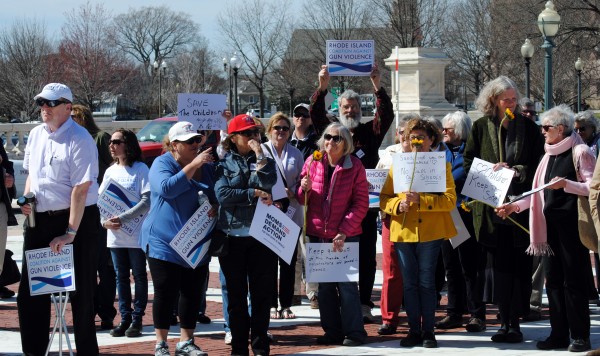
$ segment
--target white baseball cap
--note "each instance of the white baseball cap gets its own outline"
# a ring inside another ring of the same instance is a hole
[[[65,99],[72,103],[73,97],[70,88],[63,84],[59,83],[52,83],[45,85],[42,91],[33,98],[36,100],[39,98],[43,98],[48,100],[52,100]]]
[[[186,141],[191,138],[197,136],[202,136],[195,130],[193,130],[193,126],[190,122],[184,121],[180,121],[173,125],[169,130],[168,136],[170,142],[179,141]]]

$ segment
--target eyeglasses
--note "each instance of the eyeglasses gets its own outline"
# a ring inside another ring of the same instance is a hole
[[[452,131],[455,129],[453,128],[443,128],[442,132],[443,131]]]
[[[543,130],[547,132],[548,130],[549,132],[549,129],[554,127],[556,126],[550,125],[543,125],[541,126]]]
[[[329,141],[332,140],[337,143],[339,143],[343,140],[342,136],[338,135],[334,135],[326,134],[323,136],[325,141]]]
[[[260,134],[259,130],[256,129],[252,130],[245,130],[237,133],[245,137],[252,137]]]
[[[306,114],[303,114],[297,113],[293,115],[295,116],[294,117],[301,119],[306,119],[310,118],[310,115]]]
[[[46,105],[51,108],[53,108],[62,104],[66,104],[68,103],[67,101],[57,100],[48,100],[43,98],[40,98],[36,99],[36,104],[40,107],[44,107],[42,106]]]
[[[202,139],[203,136],[201,135],[197,136],[195,136],[185,141],[179,141],[179,142],[190,145],[196,143],[201,143]]]
[[[125,143],[125,141],[124,140],[114,139],[116,140],[111,140],[110,139],[109,144],[115,145],[119,145]]]
[[[585,132],[587,128],[588,127],[583,126],[585,127],[580,127],[574,128],[574,131],[578,133]]]
[[[287,126],[273,126],[273,129],[277,131],[280,131],[287,132],[291,129]]]

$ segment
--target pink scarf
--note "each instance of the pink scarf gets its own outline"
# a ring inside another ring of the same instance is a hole
[[[526,251],[528,254],[537,256],[548,255],[553,255],[553,252],[547,242],[547,227],[545,217],[543,213],[544,201],[543,189],[531,196],[530,203],[530,213],[529,217],[530,231],[530,244]],[[544,178],[546,175],[547,164],[550,156],[555,156],[565,152],[577,145],[581,144],[585,144],[579,135],[574,130],[570,136],[555,144],[545,144],[545,153],[540,162],[536,170],[533,180],[533,187],[534,189],[544,184]]]

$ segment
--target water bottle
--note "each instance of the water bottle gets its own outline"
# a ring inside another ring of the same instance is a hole
[[[16,203],[20,206],[22,206],[28,204],[31,206],[31,213],[27,216],[28,218],[28,224],[30,228],[35,228],[35,209],[36,201],[34,192],[30,192],[25,195],[18,198]]]
[[[198,194],[198,202],[201,207],[206,201],[207,203],[209,199],[203,191],[199,191]]]

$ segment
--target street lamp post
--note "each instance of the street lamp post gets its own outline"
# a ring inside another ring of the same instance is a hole
[[[228,75],[229,92],[228,101],[228,108],[231,112],[232,110],[232,100],[233,92],[232,85],[231,70],[231,66],[229,66],[229,72],[228,69],[228,62],[227,58],[223,58],[223,64],[225,73]]]
[[[552,48],[556,46],[553,41],[553,38],[559,30],[560,24],[560,15],[558,14],[552,1],[548,1],[545,5],[545,9],[539,14],[537,23],[538,27],[544,38],[544,42],[541,48],[545,49],[545,69],[544,110],[549,110],[553,105],[552,69]]]
[[[577,72],[577,112],[581,112],[581,74],[583,67],[583,61],[578,57],[576,62],[575,63],[575,68]]]
[[[290,86],[288,89],[289,93],[289,101],[290,113],[290,117],[293,117],[293,98],[295,90],[295,88]]]
[[[480,56],[480,51],[476,49],[475,56],[475,61],[474,65],[475,69],[474,68],[475,84],[475,95],[479,95],[480,81],[481,65],[479,60]]]
[[[238,113],[239,108],[238,97],[238,90],[237,79],[238,71],[241,66],[241,61],[239,60],[235,51],[233,56],[230,60],[230,64],[233,69],[234,75],[234,105],[235,109],[234,116],[239,114]]]
[[[153,64],[153,65],[155,72],[158,72],[159,82],[158,96],[159,100],[158,105],[158,117],[160,117],[163,111],[162,104],[162,76],[166,74],[166,70],[167,66],[166,62],[163,60],[159,66],[159,64],[157,60],[155,60]]]
[[[526,78],[525,87],[526,97],[530,99],[530,61],[533,55],[535,50],[533,45],[527,37],[525,41],[521,48],[521,54],[525,61],[526,71]]]

